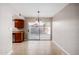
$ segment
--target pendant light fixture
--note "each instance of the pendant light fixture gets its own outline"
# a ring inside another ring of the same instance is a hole
[[[38,15],[35,22],[36,25],[39,26],[44,24],[40,19],[39,15],[40,11],[39,10],[37,11]]]

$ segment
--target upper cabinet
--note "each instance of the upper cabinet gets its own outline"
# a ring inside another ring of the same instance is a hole
[[[24,27],[24,20],[22,19],[14,19],[15,27],[19,29],[25,28]]]

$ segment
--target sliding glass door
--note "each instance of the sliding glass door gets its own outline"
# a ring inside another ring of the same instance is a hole
[[[40,21],[44,24],[40,26],[40,40],[51,40],[51,20],[47,19],[43,19]]]
[[[28,23],[28,40],[51,40],[51,26],[52,28],[51,23],[51,19],[40,19],[40,21],[35,21],[37,20],[29,22]]]
[[[29,22],[28,27],[28,39],[31,40],[39,40],[39,34],[40,36],[39,31],[39,26],[37,24],[33,24],[36,22]]]

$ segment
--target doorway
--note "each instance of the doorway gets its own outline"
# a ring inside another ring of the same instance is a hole
[[[52,19],[48,18],[41,18],[39,21],[39,23],[37,20],[33,19],[30,19],[32,20],[28,22],[28,40],[51,40],[52,38],[52,21],[51,23]]]

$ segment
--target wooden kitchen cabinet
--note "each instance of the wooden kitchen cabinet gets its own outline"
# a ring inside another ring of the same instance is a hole
[[[15,25],[16,28],[20,29],[24,28],[24,20],[22,19],[14,19]]]
[[[23,41],[24,41],[24,31],[17,31],[19,32],[14,32],[13,35],[13,39],[14,37],[13,42],[15,43],[19,43]]]

